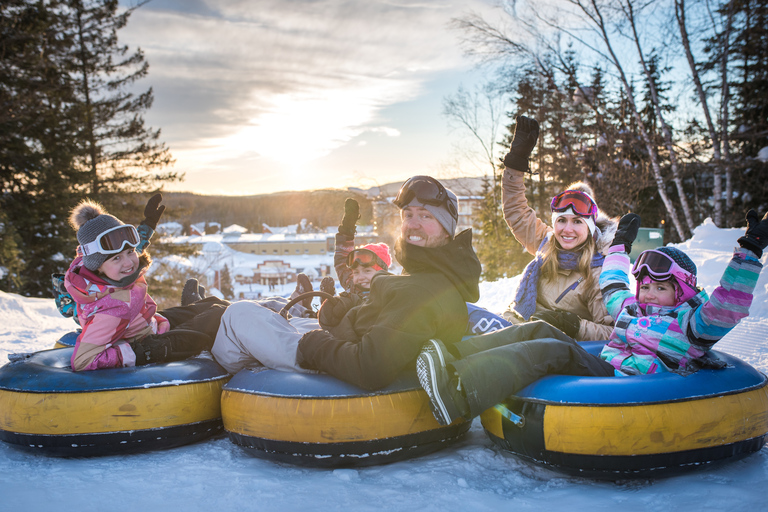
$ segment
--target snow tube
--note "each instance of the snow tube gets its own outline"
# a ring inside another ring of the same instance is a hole
[[[626,377],[580,377],[553,375],[543,378],[481,415],[481,422],[487,434],[494,443],[522,458],[571,475],[613,480],[667,476],[701,466],[739,458],[760,450],[765,444],[768,431],[768,389],[766,376],[739,359],[720,352],[714,353],[729,366],[720,370],[701,370],[686,377],[671,373]],[[605,342],[589,342],[581,344],[591,353],[598,354]]]
[[[223,431],[220,409],[221,390],[229,376],[211,357],[200,356],[180,362],[80,372],[72,372],[69,364],[74,348],[62,348],[37,352],[23,360],[10,363],[0,368],[0,440],[20,448],[47,455],[62,456],[92,456],[143,451],[179,446],[201,440]]]
[[[65,334],[58,340],[56,342],[53,348],[60,348],[75,347],[77,339],[82,330],[79,329],[76,331],[69,332]]]
[[[222,395],[222,415],[225,429],[233,442],[257,457],[300,465],[319,467],[364,466],[398,461],[436,451],[461,438],[469,428],[472,422],[460,421],[442,428],[433,417],[426,394],[420,387],[414,371],[404,373],[391,385],[380,391],[368,392],[324,374],[305,374],[258,368],[241,370],[225,385]]]

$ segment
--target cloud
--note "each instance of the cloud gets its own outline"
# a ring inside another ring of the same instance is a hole
[[[390,105],[412,101],[424,93],[424,83],[437,73],[464,65],[455,35],[447,29],[448,20],[467,4],[459,0],[429,2],[334,0],[267,0],[257,1],[235,0],[182,2],[157,0],[138,8],[120,34],[121,42],[142,48],[151,66],[148,81],[155,89],[156,103],[146,117],[150,125],[161,128],[181,171],[220,165],[237,157],[305,162],[322,157],[367,132],[380,131],[391,137],[400,133],[393,120],[379,118],[383,110]]]

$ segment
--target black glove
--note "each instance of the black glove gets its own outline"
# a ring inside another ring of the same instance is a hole
[[[346,198],[344,206],[345,212],[338,230],[340,234],[353,238],[356,232],[356,223],[360,216],[358,202],[352,198]]]
[[[210,350],[214,340],[202,332],[184,329],[175,329],[162,334],[148,335],[142,339],[129,342],[135,354],[137,366],[153,363],[160,363],[183,360],[198,354],[203,350]]]
[[[506,167],[519,171],[530,172],[529,159],[530,155],[538,140],[539,134],[539,125],[536,120],[523,116],[517,116],[516,121],[516,127],[510,149],[504,159],[504,163]]]
[[[578,336],[581,318],[576,314],[562,310],[552,310],[539,312],[532,316],[533,319],[542,320],[559,329],[568,336],[574,339]]]
[[[160,205],[163,196],[159,193],[151,197],[148,201],[144,211],[145,219],[141,222],[154,230],[155,230],[158,222],[166,207],[165,205]]]
[[[625,251],[628,255],[631,251],[632,244],[636,239],[640,225],[641,217],[634,213],[628,213],[621,218],[613,240],[611,246],[623,244],[625,248]]]
[[[326,327],[333,327],[338,325],[350,309],[355,306],[358,301],[356,296],[349,295],[346,291],[337,296],[332,297],[324,301],[318,313],[318,320],[321,326]]]
[[[741,247],[748,249],[754,252],[758,258],[762,257],[763,250],[768,246],[768,212],[764,215],[762,219],[758,221],[758,215],[752,208],[747,212],[746,219],[748,225],[745,235],[739,238],[738,242]]]
[[[305,353],[312,353],[311,345],[334,339],[333,335],[328,331],[321,329],[316,329],[307,332],[300,338],[297,351],[297,364],[301,367],[307,369],[315,369],[311,363],[306,360]]]

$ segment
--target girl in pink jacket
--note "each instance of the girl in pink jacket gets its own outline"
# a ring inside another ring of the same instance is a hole
[[[142,239],[148,242],[165,207],[159,206],[162,196],[158,193],[148,203],[145,209],[145,218],[138,228],[124,223],[108,213],[96,202],[85,200],[72,210],[70,222],[76,231],[79,244],[76,256],[65,275],[65,287],[76,303],[76,311],[82,331],[77,340],[71,361],[72,369],[76,371],[139,365],[180,360],[210,349],[218,327],[221,315],[228,304],[213,297],[182,308],[174,308],[158,313],[156,304],[149,294],[144,275],[152,260],[143,250]]]

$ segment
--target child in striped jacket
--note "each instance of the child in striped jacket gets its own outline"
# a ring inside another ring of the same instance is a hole
[[[600,277],[600,286],[607,309],[616,322],[608,343],[599,356],[612,365],[619,376],[668,372],[687,374],[705,368],[719,368],[724,364],[709,353],[712,346],[734,328],[741,319],[747,317],[762,265],[760,261],[768,229],[766,217],[760,222],[756,213],[751,209],[747,216],[749,226],[746,234],[738,240],[739,245],[712,296],[697,286],[697,268],[685,253],[676,248],[664,247],[645,251],[639,255],[631,269],[638,283],[635,294],[629,288],[630,259],[628,253],[636,235],[640,219],[635,213],[622,217],[616,239],[608,251]]]

